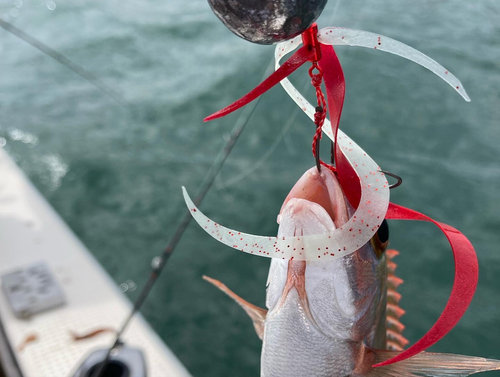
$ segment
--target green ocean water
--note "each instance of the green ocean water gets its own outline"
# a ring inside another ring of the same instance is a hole
[[[116,281],[143,286],[153,257],[162,251],[184,211],[180,187],[184,185],[193,195],[240,114],[204,124],[202,118],[240,97],[260,80],[273,55],[273,47],[253,45],[234,36],[214,17],[205,0],[119,1],[76,0],[72,1],[0,0],[0,16],[86,68],[124,96],[127,108],[121,107],[85,80],[0,28],[0,144],[15,158],[25,172]],[[434,58],[461,79],[473,102],[467,104],[447,85],[425,69],[403,59],[367,49],[340,47],[336,50],[345,70],[347,93],[341,128],[374,158],[383,169],[402,175],[404,184],[392,192],[391,201],[413,208],[465,232],[477,250],[481,270],[477,293],[466,316],[448,336],[431,349],[500,359],[500,2],[493,0],[463,1],[435,0],[345,0],[338,2],[331,0],[319,21],[320,27],[336,25],[376,32],[400,40]],[[260,340],[255,336],[252,325],[240,308],[201,279],[203,273],[221,280],[247,300],[263,307],[269,260],[239,253],[217,243],[192,223],[141,312],[194,376],[257,376],[259,372]],[[302,112],[294,113],[294,104],[278,86],[264,96],[201,208],[208,216],[230,227],[254,234],[271,235],[277,232],[276,215],[291,186],[314,161],[309,150],[314,127]],[[407,337],[414,343],[434,323],[447,301],[453,278],[453,259],[444,237],[431,224],[391,221],[391,247],[400,250],[398,274],[406,281],[400,288]],[[308,76],[303,69],[292,76],[292,81],[303,88]],[[133,299],[139,290],[128,289],[127,295]]]

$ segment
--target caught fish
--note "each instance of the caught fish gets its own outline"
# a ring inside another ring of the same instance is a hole
[[[392,259],[398,254],[393,250],[387,250],[389,234],[387,225],[384,221],[371,240],[352,253],[332,260],[320,260],[272,259],[267,283],[266,310],[255,306],[242,299],[216,279],[204,278],[233,298],[250,315],[258,336],[262,339],[261,377],[324,377],[445,376],[467,376],[474,373],[500,369],[500,361],[466,356],[423,352],[408,359],[389,365],[374,367],[374,365],[392,358],[400,352],[408,342],[402,335],[404,327],[398,319],[405,313],[398,305],[400,295],[395,288],[403,281],[395,276],[396,265]],[[279,228],[278,237],[297,237],[327,234],[343,226],[351,217],[354,211],[346,199],[335,174],[328,169],[311,168],[299,179],[285,200],[278,217]]]

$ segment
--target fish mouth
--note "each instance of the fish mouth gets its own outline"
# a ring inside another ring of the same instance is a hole
[[[294,186],[286,198],[278,216],[279,227],[278,232],[278,237],[319,235],[330,232],[343,225],[348,219],[346,204],[343,192],[337,179],[333,172],[326,168],[319,172],[315,166],[304,173]],[[318,324],[310,308],[306,286],[306,270],[308,264],[304,261],[292,259],[287,262],[286,280],[282,282],[283,286],[279,299],[270,311],[269,315],[279,314],[289,296],[290,290],[295,289],[298,295],[296,304],[303,313],[308,323],[318,331],[326,335]]]
[[[318,204],[328,213],[334,223],[336,228],[338,228],[348,221],[348,215],[345,197],[339,182],[336,176],[330,169],[324,168],[319,172],[315,166],[305,172],[301,178],[296,183],[286,198],[281,208],[278,220],[279,224],[281,216],[287,206],[292,199],[301,199]]]

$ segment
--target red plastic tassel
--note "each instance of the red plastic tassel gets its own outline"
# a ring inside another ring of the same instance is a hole
[[[323,71],[323,78],[326,88],[328,103],[328,110],[330,117],[335,144],[335,159],[338,179],[348,200],[355,209],[358,207],[361,195],[361,187],[359,178],[346,158],[338,146],[337,139],[337,134],[345,96],[345,81],[342,68],[338,58],[332,46],[321,44],[322,58],[319,63]]]
[[[392,364],[409,358],[425,350],[434,344],[446,335],[458,322],[466,311],[472,299],[476,289],[478,280],[478,263],[475,251],[468,239],[460,232],[456,229],[446,224],[438,222],[416,211],[391,203],[390,202],[386,219],[426,221],[434,223],[446,236],[451,246],[455,260],[455,276],[452,291],[446,307],[432,328],[418,341],[408,349],[404,351],[397,356],[373,366],[377,367]]]
[[[244,96],[230,105],[205,118],[204,121],[208,121],[223,117],[239,109],[254,100],[277,84],[292,73],[306,62],[312,60],[315,55],[315,51],[311,49],[307,46],[303,46],[288,59],[279,69],[274,72],[266,79],[254,89]]]

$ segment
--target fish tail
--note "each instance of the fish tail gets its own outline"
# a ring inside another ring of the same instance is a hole
[[[358,373],[353,376],[360,377],[410,377],[414,376],[441,377],[464,377],[472,374],[496,370],[500,370],[500,360],[489,359],[478,357],[467,356],[452,354],[423,352],[408,359],[396,363],[381,367],[371,368],[365,372]],[[368,352],[371,359],[366,361],[377,363],[385,361],[397,355],[399,352],[380,350],[369,350]]]

